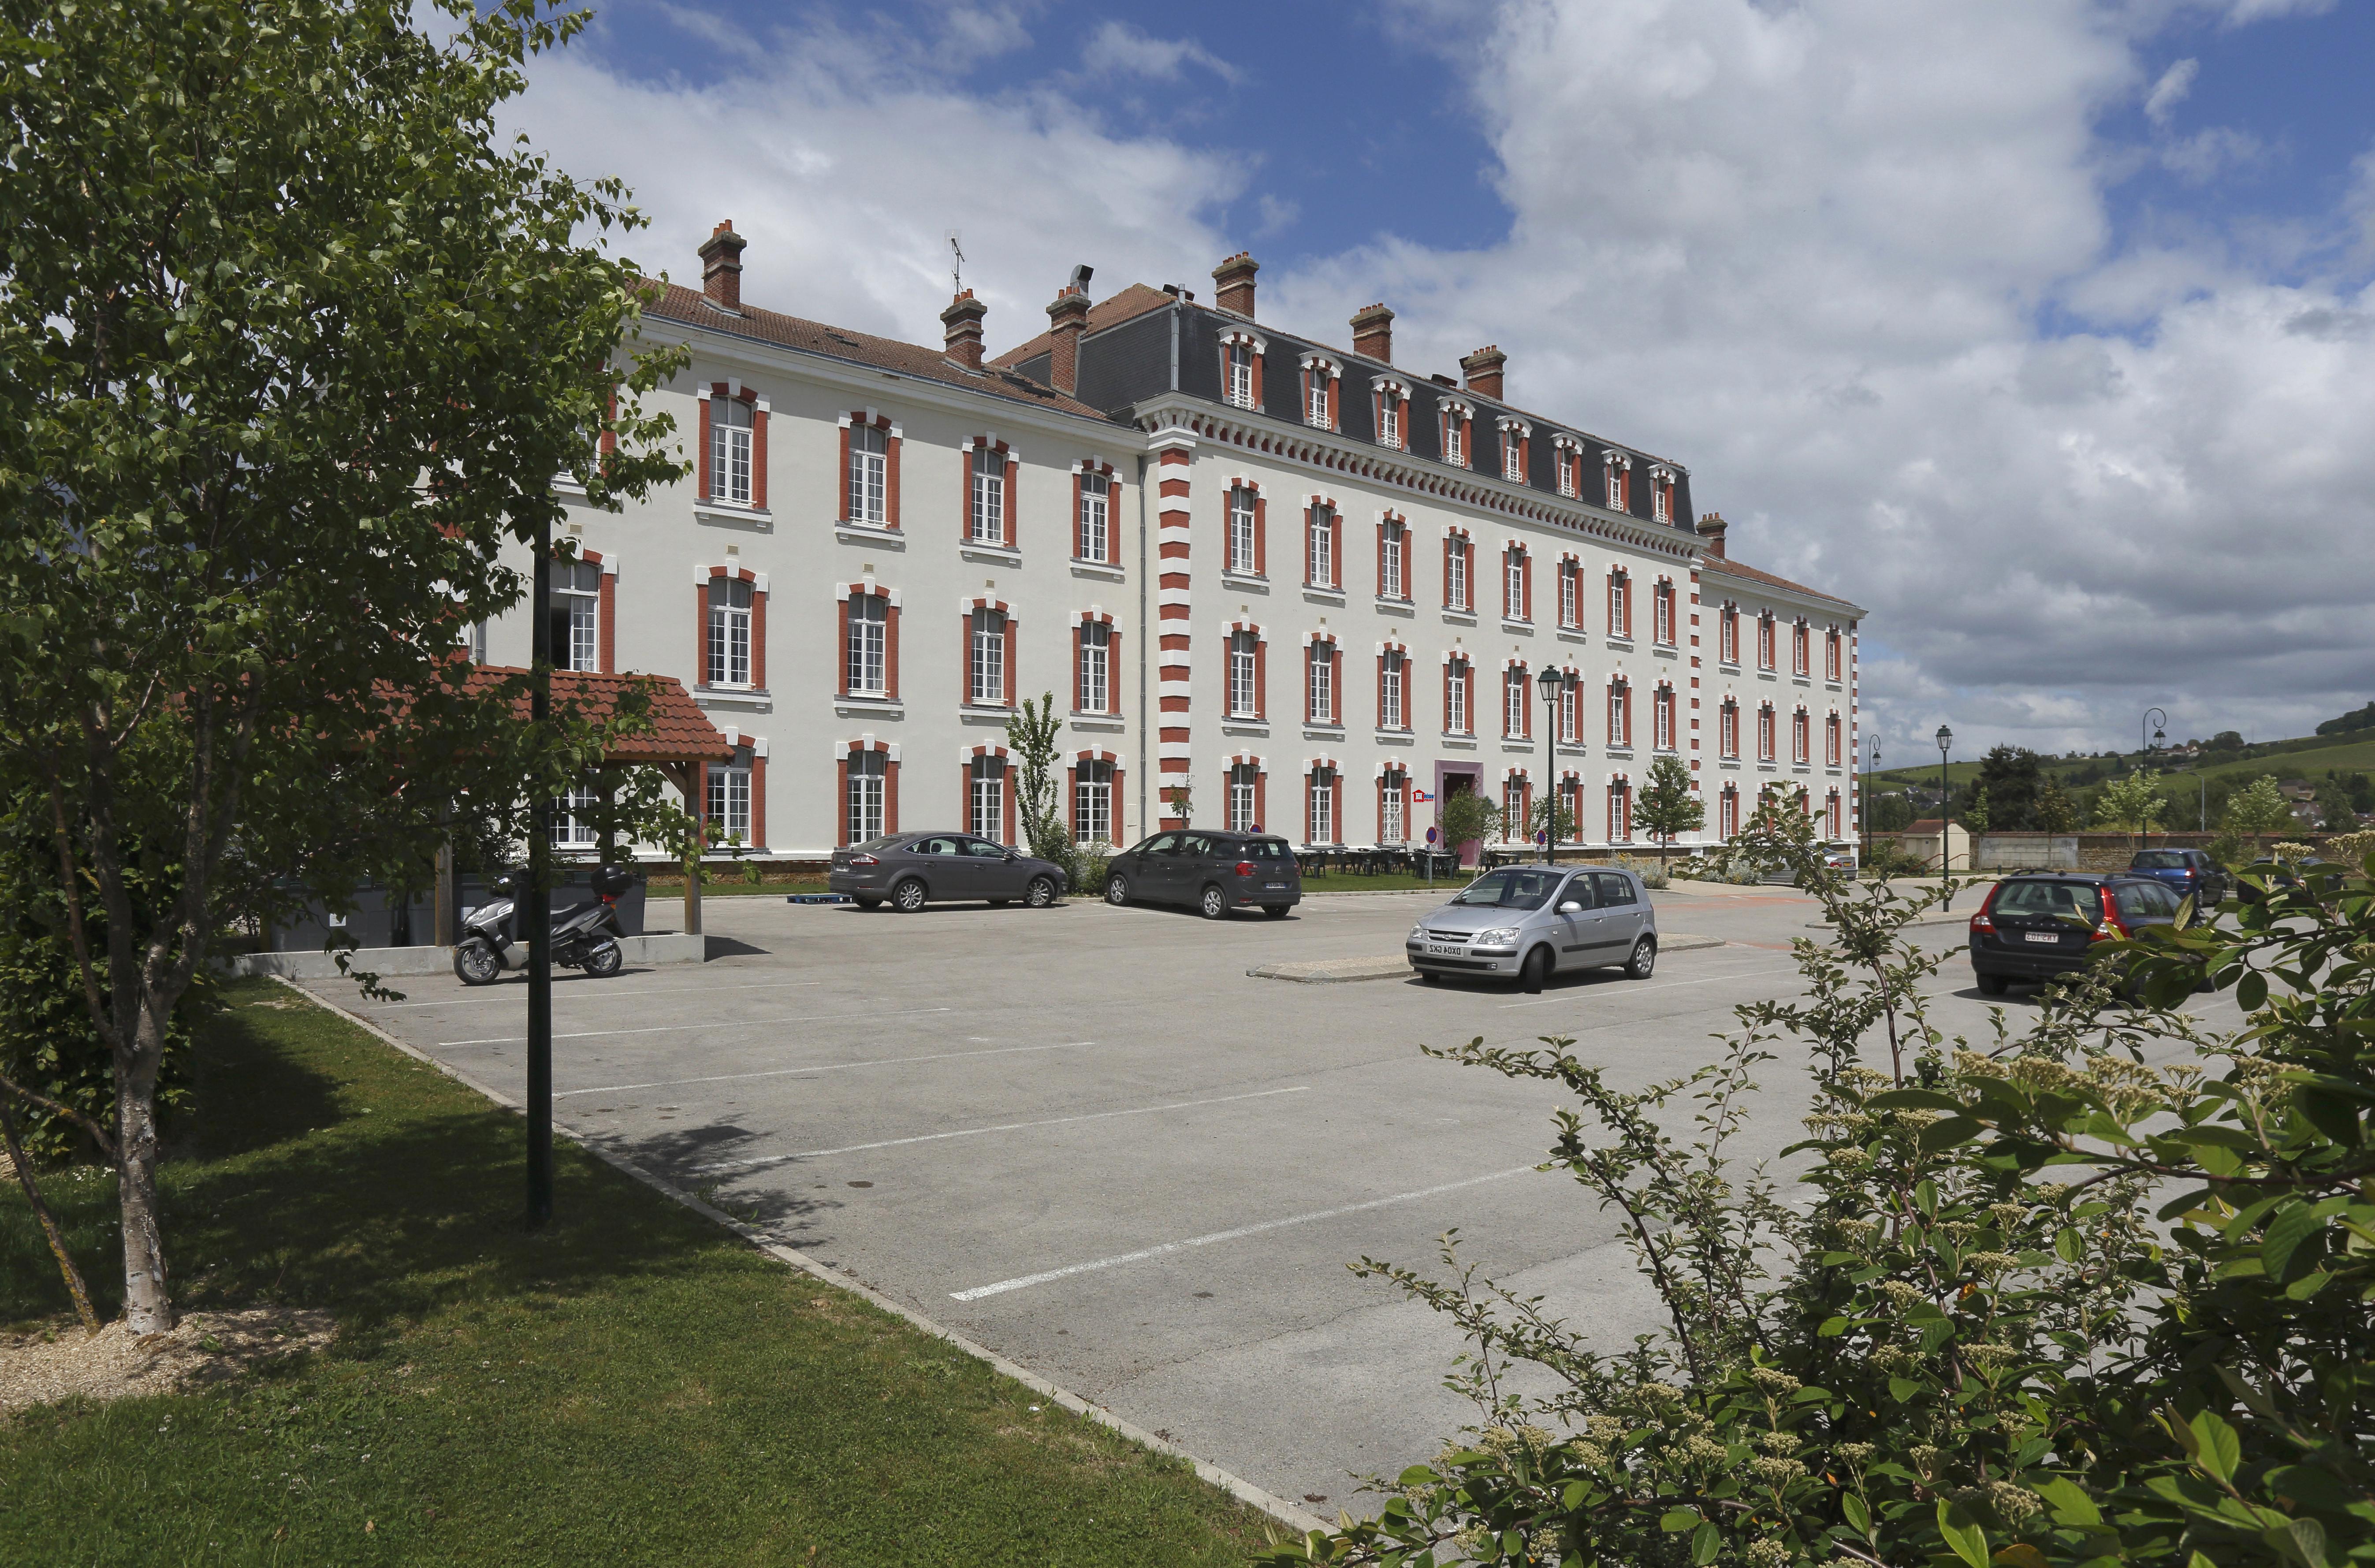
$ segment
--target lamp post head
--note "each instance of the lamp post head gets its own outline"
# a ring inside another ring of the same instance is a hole
[[[1943,756],[1950,750],[1954,737],[1951,728],[1942,723],[1935,734],[1935,738]]]
[[[1539,693],[1546,703],[1555,701],[1565,681],[1564,674],[1553,666],[1545,666],[1536,677],[1536,683]]]

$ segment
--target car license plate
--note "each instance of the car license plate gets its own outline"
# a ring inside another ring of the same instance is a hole
[[[1463,950],[1459,946],[1452,945],[1430,943],[1427,949],[1432,953],[1453,956],[1459,956]]]
[[[2026,942],[2054,945],[2059,945],[2061,938],[2058,934],[2031,932],[2024,934],[2024,938]]]
[[[1267,890],[1283,890],[1285,886],[1284,882],[1270,882],[1264,885]]]

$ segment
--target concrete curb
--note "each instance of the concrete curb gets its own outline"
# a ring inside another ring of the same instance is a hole
[[[1329,984],[1410,978],[1414,973],[1404,956],[1309,961],[1258,966],[1246,972],[1247,976],[1305,984]],[[1725,939],[1695,934],[1672,933],[1659,936],[1660,953],[1724,947]]]
[[[756,1249],[821,1281],[856,1295],[1017,1381],[1069,1411],[1095,1422],[1137,1444],[1191,1465],[1198,1477],[1302,1534],[1333,1527],[1324,1520],[1097,1406],[904,1304],[767,1235],[618,1153],[556,1124],[553,1131],[641,1184],[727,1229]],[[421,1062],[507,1111],[521,1113],[518,1101],[423,1053],[361,1017],[300,986],[286,976],[274,975],[300,996],[349,1021],[407,1056]]]
[[[349,973],[368,973],[383,976],[412,976],[452,973],[453,948],[440,946],[351,949],[346,953]],[[240,954],[228,967],[236,976],[302,979],[335,979],[342,977],[337,961],[340,955],[332,951],[282,951]],[[706,961],[706,938],[674,932],[620,937],[623,961],[631,965]]]

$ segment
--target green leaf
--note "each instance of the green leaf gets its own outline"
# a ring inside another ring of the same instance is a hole
[[[1841,1511],[1848,1523],[1859,1532],[1868,1537],[1871,1532],[1870,1515],[1864,1501],[1855,1493],[1843,1494],[1840,1501]]]
[[[1970,1568],[1989,1568],[1989,1555],[1984,1530],[1960,1507],[1941,1498],[1937,1505],[1937,1523],[1942,1535],[1952,1549]]]
[[[2362,1128],[2358,1108],[2347,1100],[2319,1086],[2302,1084],[2292,1091],[2292,1103],[2305,1119],[2336,1143],[2352,1148],[2357,1148],[2362,1140]]]
[[[2195,1440],[2195,1464],[2222,1482],[2231,1483],[2240,1461],[2240,1439],[2230,1424],[2214,1411],[2204,1409],[2190,1422]]]
[[[2050,1506],[2057,1522],[2064,1525],[2077,1527],[2101,1525],[2102,1515],[2090,1496],[2069,1478],[2057,1476],[2038,1489]]]
[[[2282,1279],[2290,1261],[2302,1244],[2322,1228],[2310,1205],[2295,1201],[2279,1209],[2267,1225],[2261,1251],[2269,1277]]]
[[[1938,1201],[1936,1187],[1932,1181],[1925,1179],[1916,1184],[1913,1193],[1915,1205],[1924,1216],[1935,1217]]]
[[[2292,1301],[2306,1301],[2322,1290],[2333,1278],[2332,1274],[2319,1269],[2293,1281],[2286,1287],[2285,1295]]]
[[[2266,976],[2255,970],[2246,972],[2236,986],[2236,1001],[2245,1012],[2255,1012],[2264,1005],[2268,989]]]
[[[1660,1518],[1660,1528],[1668,1533],[1679,1533],[1695,1528],[1702,1522],[1701,1515],[1693,1508],[1678,1508],[1666,1513]]]
[[[1900,1403],[1909,1403],[1922,1390],[1922,1385],[1901,1377],[1891,1376],[1887,1381],[1891,1396]]]
[[[1692,1557],[1694,1568],[1703,1568],[1714,1560],[1720,1549],[1720,1532],[1712,1521],[1701,1524],[1694,1534],[1692,1543]]]
[[[1834,1316],[1824,1321],[1817,1329],[1818,1338],[1832,1338],[1843,1336],[1849,1327],[1849,1320],[1843,1316]]]
[[[2057,1232],[2054,1243],[2054,1252],[2063,1262],[2077,1263],[2084,1255],[2084,1239],[2074,1227],[2064,1226]]]
[[[1924,1152],[1936,1152],[1967,1142],[1983,1130],[1981,1123],[1967,1116],[1956,1116],[1943,1119],[1921,1129],[1917,1138],[1917,1147]]]
[[[2323,1568],[2326,1561],[2326,1536],[2322,1525],[2313,1517],[2298,1517],[2291,1521],[2287,1528],[2292,1543],[2309,1568]]]

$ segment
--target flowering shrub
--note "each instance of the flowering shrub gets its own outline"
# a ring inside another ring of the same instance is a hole
[[[1615,1090],[1562,1038],[1525,1050],[1471,1043],[1437,1055],[1567,1090],[1549,1160],[1618,1219],[1668,1317],[1663,1335],[1609,1350],[1465,1265],[1447,1237],[1447,1280],[1368,1258],[1358,1264],[1456,1319],[1471,1346],[1451,1375],[1482,1417],[1436,1459],[1387,1481],[1381,1515],[1273,1546],[1264,1562],[1783,1567],[1801,1562],[1991,1568],[2163,1563],[2180,1568],[2375,1562],[2375,1172],[2367,1120],[2375,1101],[2375,860],[2349,872],[2311,868],[2303,885],[2118,947],[2109,963],[2052,991],[2023,1033],[1996,1008],[1990,1040],[1948,1039],[1931,1020],[1924,987],[1944,961],[1900,932],[1928,903],[1825,873],[1795,812],[1761,813],[1745,836],[1754,855],[1792,863],[1829,912],[1830,938],[1796,944],[1805,996],[1749,1006],[1719,1062],[1635,1094]],[[1791,1041],[1807,1051],[1814,1089],[1797,1189],[1730,1154],[1762,1070]],[[2228,991],[2247,1014],[2240,1028],[2212,1032],[2180,1008],[2204,984]],[[1517,1363],[1553,1374],[1554,1393],[1511,1392]]]

